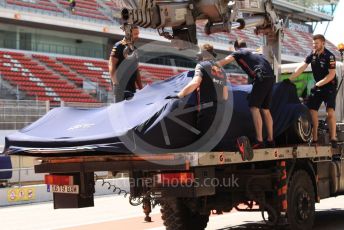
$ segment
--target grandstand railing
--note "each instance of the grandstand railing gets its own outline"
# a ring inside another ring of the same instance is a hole
[[[6,97],[13,95],[15,96],[16,100],[20,100],[25,98],[25,93],[21,92],[18,87],[18,86],[15,88],[10,86],[3,81],[3,76],[0,72],[0,94],[1,98],[8,99],[10,99]]]
[[[86,103],[70,102],[66,102],[62,101],[61,104],[61,106],[71,107],[84,108],[97,108],[106,106],[110,103]]]
[[[30,124],[41,117],[49,111],[50,107],[48,101],[41,101],[19,100],[0,100],[0,129],[5,130],[15,130],[20,129]]]
[[[102,107],[108,105],[107,103],[87,103],[65,102],[61,101],[61,104],[56,106],[50,104],[49,101],[27,100],[6,100],[0,99],[0,130],[17,130],[23,128],[37,120],[44,115],[51,109],[55,107],[66,106],[70,107],[87,108],[97,108]]]
[[[52,16],[61,16],[82,21],[89,22],[101,23],[105,25],[112,25],[114,21],[109,19],[110,20],[103,20],[90,17],[88,17],[77,15],[72,14],[68,12],[69,13],[63,12],[57,12],[40,9],[29,7],[20,6],[7,3],[7,0],[1,0],[0,2],[1,2],[0,6],[7,8],[34,13],[37,13]],[[110,9],[109,12],[111,11]]]
[[[100,49],[88,48],[80,48],[72,46],[62,45],[49,43],[45,43],[26,40],[21,39],[20,41],[18,40],[9,40],[5,39],[3,42],[3,47],[0,48],[21,50],[25,50],[39,52],[55,53],[58,54],[70,55],[86,57],[91,57],[104,59],[105,53],[105,51]]]

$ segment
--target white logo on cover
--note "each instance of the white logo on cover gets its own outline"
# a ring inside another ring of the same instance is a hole
[[[67,129],[68,131],[72,131],[78,129],[87,129],[95,125],[96,124],[77,124],[79,125],[75,125]]]

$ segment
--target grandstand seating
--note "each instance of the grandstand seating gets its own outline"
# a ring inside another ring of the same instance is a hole
[[[108,91],[112,90],[111,89],[110,81],[107,62],[104,60],[105,61],[86,60],[80,59],[60,57],[56,59],[61,62],[65,65],[77,72],[79,74],[84,76],[93,82],[104,88]]]
[[[0,73],[6,81],[15,87],[24,92],[31,98],[41,100],[48,100],[52,103],[59,103],[60,101],[71,102],[82,102],[93,103],[98,102],[81,89],[85,78],[93,82],[98,83],[100,87],[109,92],[111,89],[110,80],[108,72],[108,62],[105,60],[100,60],[70,57],[56,57],[39,54],[28,54],[20,52],[4,51],[0,51]],[[186,69],[146,64],[140,64],[139,68],[142,80],[144,85],[153,83],[154,81],[163,80],[169,77],[185,71]]]
[[[292,44],[291,44],[287,41],[292,41],[296,39],[292,32],[288,30],[284,30],[284,37],[282,41],[282,45],[284,49],[284,53],[291,55],[294,55],[298,53],[299,52],[303,52],[303,49],[300,43]],[[299,56],[298,54],[297,56]]]
[[[96,60],[98,61],[93,60],[69,58],[57,58],[57,60],[68,66],[79,74],[84,76],[90,80],[98,84],[103,87],[107,90],[111,90],[109,75],[108,70],[108,65],[107,61],[103,60]],[[149,84],[157,80],[163,80],[169,77],[179,73],[186,70],[175,68],[175,69],[168,67],[160,67],[152,65],[140,64],[139,68],[142,79],[143,84]]]
[[[105,5],[107,5],[110,9],[115,10],[120,10],[121,8],[120,3],[119,5],[118,1],[106,0],[104,0]]]
[[[229,82],[234,85],[239,85],[248,84],[248,79],[247,75],[243,74],[233,73],[234,74],[230,73],[232,74],[227,74],[228,79],[228,83]]]
[[[24,91],[27,95],[39,100],[48,100],[53,104],[57,104],[61,101],[72,102],[83,102],[94,103],[98,101],[92,98],[92,97],[60,77],[56,75],[38,62],[34,60],[29,56],[22,53],[4,51],[0,51],[0,72],[3,76],[3,79],[7,81],[14,86],[18,86],[18,89]]]
[[[288,46],[293,48],[293,52],[291,54],[295,56],[305,56],[309,54],[311,52],[312,48],[312,36],[314,36],[310,33],[299,31],[298,31],[287,29],[284,30],[285,35],[290,36],[290,38],[285,39],[284,44],[288,44],[290,45]],[[340,54],[337,48],[330,42],[326,42],[326,46],[335,56],[339,58]]]
[[[69,5],[68,1],[64,0],[4,0],[10,6],[17,6],[24,7],[30,9],[30,8],[35,9],[51,12],[63,13],[66,14],[69,10]],[[104,14],[101,9],[104,9],[97,2],[96,0],[78,0],[76,3],[76,8],[75,12],[70,13],[79,16],[89,18],[100,20],[111,21],[112,15],[110,14]],[[114,7],[114,4],[108,3],[103,6],[109,7]],[[110,8],[105,9],[106,11],[111,12]],[[66,9],[66,12],[64,12],[59,8]],[[55,4],[51,1],[53,1],[57,4]]]
[[[187,70],[185,69],[174,68],[163,66],[147,65],[141,64],[139,68],[143,83],[149,83],[160,80],[164,80],[169,77],[185,71]]]
[[[6,0],[8,5],[14,5],[28,8],[32,8],[41,10],[57,12],[62,12],[57,6],[50,1],[48,0]]]
[[[220,33],[208,35],[204,34],[204,28],[206,21],[198,21],[197,28],[197,34],[200,39],[204,41],[211,42],[223,43],[227,46],[229,42],[235,41],[238,37],[246,40],[248,47],[255,49],[260,47],[263,43],[261,37],[255,34],[252,28],[250,29],[236,30],[232,30],[230,34],[224,33]],[[282,53],[294,56],[305,56],[311,52],[312,48],[312,34],[307,32],[297,31],[285,28],[284,30],[284,37],[282,40]],[[326,42],[326,46],[339,60],[340,54],[335,45],[330,42]]]
[[[110,18],[102,13],[100,10],[101,6],[98,4],[96,0],[78,0],[76,3],[76,9],[74,13],[73,14],[80,16],[93,18],[103,20],[110,21]],[[69,4],[68,1],[64,0],[57,0],[58,3],[62,6],[67,9],[69,8]]]
[[[119,10],[121,7],[119,2],[110,0],[77,0],[76,12],[72,13],[64,12],[65,16],[70,16],[73,14],[84,18],[107,21],[110,21],[115,24],[119,22],[112,19],[114,10]],[[197,32],[199,39],[204,41],[228,45],[228,41],[233,41],[237,38],[242,38],[246,40],[249,47],[254,49],[259,48],[262,44],[261,36],[254,35],[253,28],[241,30],[232,30],[231,34],[221,33],[206,35],[204,32],[205,19],[197,23]],[[312,34],[304,32],[289,30],[291,29],[284,29],[284,39],[282,45],[282,53],[294,56],[306,56],[312,48]],[[52,1],[54,2],[63,8],[68,9],[69,7],[68,1],[64,0],[4,0],[10,5],[15,5],[24,7],[33,8],[49,11],[62,12]],[[339,59],[340,55],[335,46],[329,42],[327,46],[335,55]]]
[[[73,73],[68,69],[61,64],[57,62],[55,61],[57,60],[52,59],[47,56],[43,55],[38,55],[34,54],[33,57],[44,63],[55,71],[63,76],[67,77],[70,81],[75,82],[73,83],[79,87],[81,87],[83,83],[83,79],[77,76],[77,74]]]

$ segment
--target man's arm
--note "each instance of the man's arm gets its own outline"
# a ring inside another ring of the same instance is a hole
[[[304,62],[304,63],[300,65],[300,66],[296,68],[295,72],[293,73],[292,74],[289,78],[290,81],[294,80],[296,78],[302,73],[303,73],[306,68],[307,68],[309,64],[308,64]]]
[[[327,61],[329,66],[329,74],[328,74],[321,80],[316,83],[315,86],[320,87],[324,85],[325,85],[330,82],[335,78],[336,72],[336,63],[335,56],[331,54]]]
[[[216,62],[216,65],[220,67],[224,66],[236,60],[235,59],[232,55],[231,55],[229,55],[223,59],[220,60]]]
[[[336,70],[334,69],[330,69],[329,72],[328,76],[327,74],[326,77],[319,81],[315,84],[317,87],[321,87],[321,86],[325,85],[330,82],[334,79],[336,74]]]
[[[137,70],[136,84],[139,90],[140,88],[140,91],[143,87],[142,82],[141,75],[139,70]]]
[[[118,62],[118,59],[116,57],[110,56],[108,65],[109,69],[109,74],[113,85],[118,84],[116,76],[116,66]]]
[[[188,95],[198,88],[199,88],[200,85],[202,81],[202,77],[198,76],[194,76],[192,80],[187,84],[189,85],[187,85],[176,95],[180,98],[182,98]]]

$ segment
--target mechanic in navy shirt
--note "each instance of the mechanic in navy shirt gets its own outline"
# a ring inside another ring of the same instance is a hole
[[[256,141],[252,145],[253,148],[274,147],[273,130],[273,120],[270,111],[272,96],[272,88],[275,81],[274,73],[269,63],[262,54],[254,53],[247,49],[246,41],[242,40],[237,40],[234,44],[235,52],[234,52],[225,58],[217,62],[217,65],[223,66],[232,62],[236,61],[239,66],[244,70],[253,81],[253,87],[248,100],[256,132]],[[264,119],[267,130],[268,136],[266,144],[264,144],[262,131],[263,127],[263,123],[261,113],[263,114]]]
[[[134,42],[138,40],[139,36],[139,28],[133,25],[131,31],[131,38],[126,37],[122,40],[118,42],[114,45],[110,55],[109,62],[109,71],[113,89],[115,98],[115,102],[119,102],[125,99],[130,99],[136,91],[136,86],[140,89],[142,89],[142,84],[140,74],[138,69],[139,65],[139,61],[136,47],[134,46]]]
[[[204,44],[200,47],[200,51],[198,54],[199,63],[195,66],[195,73],[193,79],[179,92],[175,95],[168,96],[164,99],[179,99],[184,97],[192,93],[197,90],[199,98],[200,108],[198,112],[197,119],[197,127],[202,134],[208,133],[209,134],[215,132],[214,127],[211,128],[217,112],[222,112],[223,107],[224,103],[228,98],[227,76],[223,68],[215,67],[215,60],[216,54],[211,44]]]
[[[313,75],[316,82],[315,86],[311,89],[311,93],[308,99],[307,105],[310,111],[312,117],[313,127],[313,143],[316,144],[318,140],[318,111],[322,102],[324,102],[326,106],[328,127],[329,125],[330,138],[332,147],[337,147],[336,130],[336,122],[335,109],[337,84],[336,71],[336,62],[335,57],[330,51],[325,48],[325,37],[320,34],[313,36],[313,50],[306,58],[303,64],[298,67],[295,71],[289,78],[290,82],[291,81],[296,78],[306,69],[309,64],[311,64]]]

